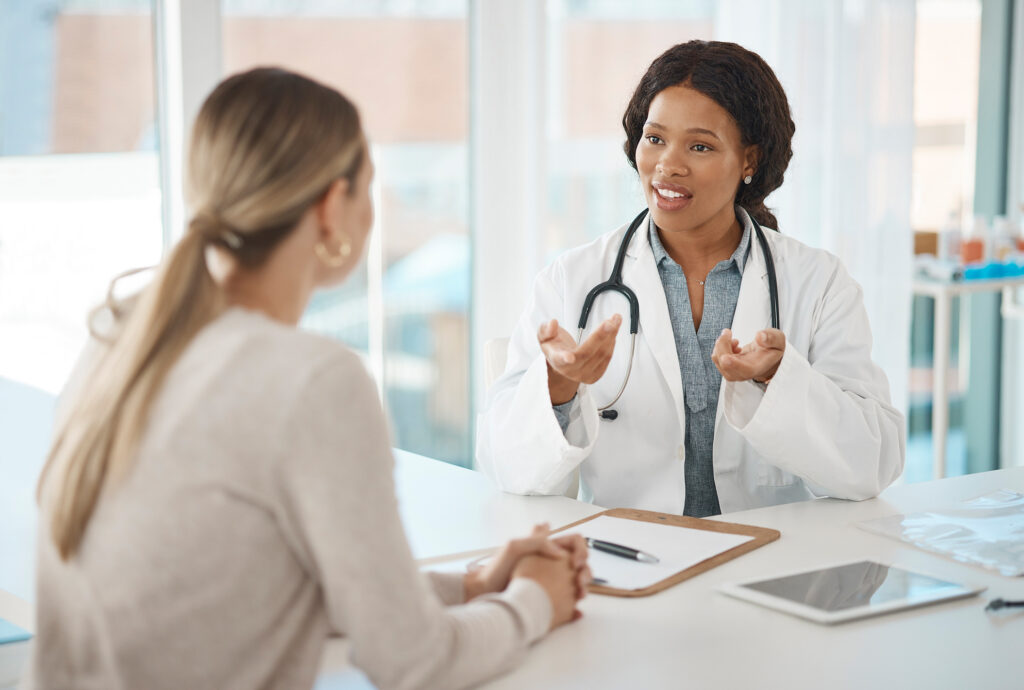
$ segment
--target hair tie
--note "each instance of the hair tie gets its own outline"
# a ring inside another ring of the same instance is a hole
[[[237,250],[241,248],[243,241],[240,235],[232,230],[226,230],[221,233],[220,238],[230,249]]]

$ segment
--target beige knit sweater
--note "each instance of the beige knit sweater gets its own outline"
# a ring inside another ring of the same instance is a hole
[[[38,547],[37,630],[28,688],[299,688],[312,686],[326,637],[333,633],[350,637],[353,662],[380,688],[463,687],[509,669],[550,625],[551,607],[545,592],[533,581],[517,581],[505,592],[464,604],[460,575],[423,577],[414,564],[398,515],[389,440],[376,389],[357,356],[338,343],[281,325],[255,312],[231,309],[201,332],[173,368],[153,408],[132,472],[119,487],[103,496],[76,557],[62,563],[43,528]]]

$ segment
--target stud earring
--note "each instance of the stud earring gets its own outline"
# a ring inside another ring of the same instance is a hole
[[[747,185],[751,184],[752,180],[752,176],[751,175],[747,175],[743,180],[744,184],[748,184]]]
[[[329,267],[338,267],[343,265],[347,260],[351,253],[352,249],[351,243],[346,236],[339,245],[338,252],[336,255],[331,255],[323,241],[316,244],[314,248],[317,256],[323,263]]]

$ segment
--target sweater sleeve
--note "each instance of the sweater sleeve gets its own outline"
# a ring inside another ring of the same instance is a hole
[[[280,521],[301,562],[321,586],[330,628],[350,638],[352,661],[380,688],[455,688],[475,684],[504,671],[518,662],[530,644],[544,635],[550,623],[551,605],[544,590],[535,582],[517,580],[503,593],[479,598],[470,603],[445,608],[431,583],[416,568],[399,516],[392,473],[394,465],[387,429],[375,386],[355,354],[342,350],[310,371],[293,402],[279,463]]]
[[[424,573],[431,588],[440,600],[447,606],[465,603],[464,574],[457,572],[428,571]]]

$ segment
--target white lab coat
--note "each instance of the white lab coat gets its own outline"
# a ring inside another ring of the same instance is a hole
[[[623,282],[636,293],[641,308],[635,356],[629,381],[615,408],[619,414],[615,421],[601,419],[597,408],[612,400],[623,380],[629,352],[628,302],[616,293],[604,293],[596,300],[588,321],[588,332],[616,312],[623,315],[613,357],[603,377],[592,386],[580,385],[567,433],[563,434],[550,404],[545,360],[536,338],[540,325],[554,317],[574,336],[587,291],[610,275],[626,226],[563,254],[537,276],[532,297],[510,340],[506,371],[491,389],[478,425],[477,464],[504,491],[519,494],[563,494],[579,467],[580,498],[605,507],[628,507],[682,514],[685,505],[684,442],[686,410],[674,336],[663,288],[644,224],[631,240],[622,271]],[[778,370],[765,392],[755,382],[721,382],[713,449],[714,473],[721,510],[728,512],[825,496],[859,500],[876,496],[902,473],[905,454],[904,416],[891,405],[887,378],[871,358],[872,339],[860,288],[836,257],[766,228],[778,279],[780,324],[788,342]],[[753,234],[733,320],[733,335],[744,345],[771,323],[766,263],[757,237]]]

